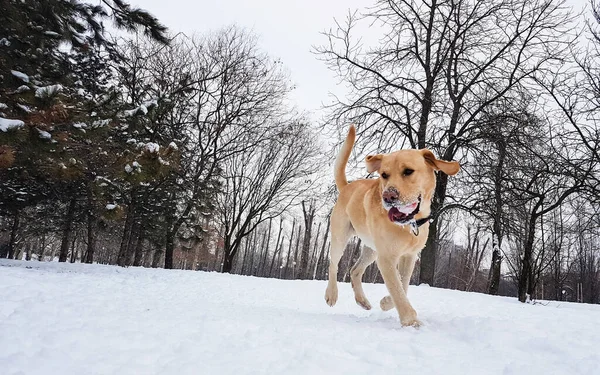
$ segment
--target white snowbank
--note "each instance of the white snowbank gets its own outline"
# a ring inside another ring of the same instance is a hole
[[[0,117],[0,131],[5,132],[6,132],[11,129],[17,129],[24,126],[24,122],[20,120],[8,119]]]
[[[3,374],[224,374],[424,374],[466,375],[475,374],[597,374],[600,355],[598,348],[600,306],[563,303],[543,305],[524,305],[513,299],[432,288],[410,287],[409,296],[424,325],[420,329],[402,328],[395,311],[363,310],[355,304],[350,284],[340,283],[340,299],[334,308],[327,307],[323,298],[326,283],[322,281],[286,281],[187,271],[0,260],[0,361]],[[365,284],[365,290],[374,306],[387,292],[383,285]]]

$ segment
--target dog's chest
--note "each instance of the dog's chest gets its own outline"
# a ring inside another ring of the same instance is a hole
[[[398,251],[405,252],[418,252],[423,248],[427,238],[427,233],[424,229],[417,235],[415,235],[408,229],[398,234],[393,227],[390,232],[379,233],[379,241],[384,247],[397,249]],[[364,246],[368,247],[377,252],[377,247],[373,238],[373,237],[367,234],[356,231],[356,235],[360,238]]]
[[[357,235],[361,240],[364,245],[364,246],[368,247],[373,250],[375,251],[378,249],[376,249],[374,241],[368,236],[358,233],[357,234]]]

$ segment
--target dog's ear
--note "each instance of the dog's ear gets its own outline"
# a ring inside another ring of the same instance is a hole
[[[421,152],[426,162],[434,168],[434,170],[438,170],[443,172],[448,175],[452,176],[458,173],[460,169],[460,164],[456,161],[446,161],[437,159],[431,151],[427,149],[422,149]]]
[[[379,154],[375,155],[370,155],[365,158],[368,173],[372,173],[379,170],[380,169],[383,156],[382,154]]]

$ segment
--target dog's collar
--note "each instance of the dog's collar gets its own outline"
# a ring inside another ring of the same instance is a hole
[[[416,236],[420,235],[419,234],[419,227],[420,227],[426,223],[429,222],[433,221],[433,219],[431,215],[424,218],[419,219],[411,221],[410,225],[411,227],[411,232]]]

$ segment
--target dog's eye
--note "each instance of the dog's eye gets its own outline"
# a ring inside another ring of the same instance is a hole
[[[381,175],[381,177],[384,179],[386,179],[390,176],[386,173],[384,171]]]
[[[403,176],[408,176],[412,174],[415,171],[411,169],[406,168],[408,169],[405,169],[403,173],[405,175]]]

